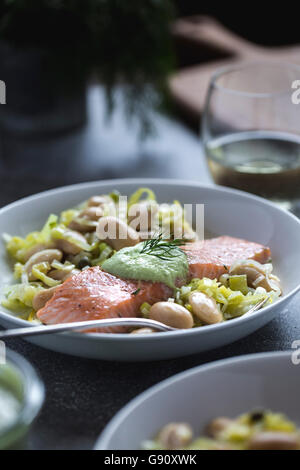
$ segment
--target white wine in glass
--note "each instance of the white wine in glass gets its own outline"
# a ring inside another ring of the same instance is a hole
[[[203,139],[209,168],[216,183],[250,192],[272,200],[291,210],[296,210],[300,200],[300,107],[292,102],[292,84],[300,75],[300,68],[296,66],[286,65],[256,63],[228,69],[216,73],[212,80],[208,94],[203,121]]]

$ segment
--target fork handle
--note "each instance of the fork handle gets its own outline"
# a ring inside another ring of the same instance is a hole
[[[118,326],[137,327],[149,327],[161,331],[174,331],[175,329],[154,320],[143,319],[139,318],[115,318],[111,319],[103,319],[91,321],[76,322],[50,325],[38,325],[40,326],[33,325],[29,327],[19,328],[0,331],[0,339],[2,340],[15,337],[23,337],[48,334],[76,330],[84,330],[93,327],[100,327],[102,328]]]

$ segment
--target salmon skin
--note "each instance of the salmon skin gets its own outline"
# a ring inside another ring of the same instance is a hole
[[[143,281],[135,281],[123,280],[101,270],[101,267],[95,266],[84,270],[68,279],[61,285],[56,290],[52,298],[48,301],[44,307],[37,312],[37,316],[43,324],[51,324],[121,317],[136,317],[142,303],[147,302],[151,304],[161,300],[167,300],[172,294],[172,289],[161,283],[155,283]],[[111,331],[116,332],[123,332],[123,328],[112,327]],[[110,328],[106,328],[102,331],[108,332]]]
[[[229,270],[231,265],[236,261],[246,259],[253,259],[263,264],[267,262],[271,257],[271,252],[269,248],[257,243],[252,242],[227,236],[223,236],[215,238],[188,244],[181,248],[186,252],[189,264],[189,274],[191,278],[201,278],[205,277],[213,279],[218,278]]]
[[[127,317],[138,317],[140,305],[145,302],[152,304],[158,301],[166,300],[173,294],[173,290],[161,283],[155,282],[124,280],[103,271],[97,266],[84,270],[68,279],[57,288],[53,296],[42,309],[37,312],[37,316],[43,324],[52,324],[108,318]],[[189,262],[189,272],[190,278],[196,277],[200,278],[207,277],[212,279],[217,278],[228,271],[232,263],[240,259],[254,259],[264,264],[271,257],[270,249],[259,244],[226,236],[216,238],[188,244],[183,247]],[[115,332],[125,331],[114,326],[110,331]],[[102,331],[109,332],[108,327]]]

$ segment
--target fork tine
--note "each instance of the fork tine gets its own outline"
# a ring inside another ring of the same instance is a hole
[[[262,308],[266,303],[269,299],[269,296],[268,296],[261,300],[256,304],[249,310],[243,315],[241,316],[244,317],[250,315],[256,311]]]

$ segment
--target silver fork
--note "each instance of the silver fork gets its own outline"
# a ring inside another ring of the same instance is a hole
[[[83,330],[96,327],[103,328],[120,326],[135,327],[147,327],[161,332],[178,331],[178,329],[166,325],[160,322],[154,320],[139,318],[114,318],[110,319],[105,319],[58,324],[52,325],[33,325],[29,327],[19,328],[0,331],[0,339],[3,340],[8,338],[50,334],[75,330]],[[243,317],[249,315],[263,307],[269,298],[265,298],[252,307]]]

